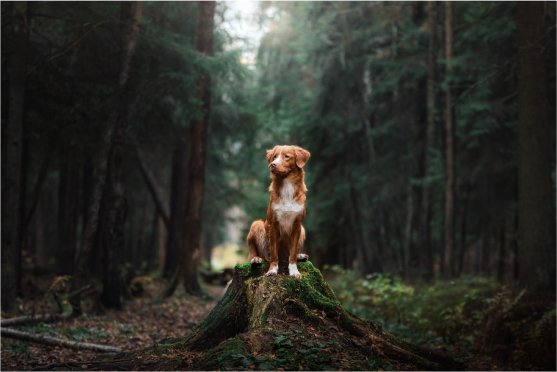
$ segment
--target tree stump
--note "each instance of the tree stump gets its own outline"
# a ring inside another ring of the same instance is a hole
[[[333,292],[320,273],[310,262],[301,262],[298,267],[303,276],[302,281],[289,276],[287,267],[279,267],[279,276],[262,277],[269,267],[269,263],[260,265],[242,264],[236,265],[232,282],[221,300],[204,320],[196,326],[188,336],[132,354],[135,360],[143,360],[145,364],[131,363],[134,369],[205,370],[373,370],[381,369],[410,370],[459,370],[460,366],[451,359],[427,349],[410,344],[384,331],[381,326],[359,317],[343,308]],[[181,356],[161,361],[160,355]],[[148,359],[154,357],[159,360],[154,364],[146,363]],[[129,358],[130,354],[117,356]]]

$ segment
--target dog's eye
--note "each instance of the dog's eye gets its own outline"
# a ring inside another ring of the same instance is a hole
[[[288,159],[290,157],[287,155],[285,155],[285,158]]]
[[[275,154],[274,159],[276,159],[277,155],[276,156]]]

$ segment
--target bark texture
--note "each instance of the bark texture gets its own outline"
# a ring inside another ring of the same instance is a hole
[[[428,72],[427,79],[427,122],[424,146],[424,176],[422,187],[422,192],[420,210],[420,225],[419,229],[420,243],[420,266],[424,271],[426,280],[432,279],[433,271],[433,258],[431,245],[430,232],[431,209],[430,202],[430,188],[428,184],[429,168],[431,164],[431,157],[428,150],[434,145],[435,133],[435,121],[436,99],[435,91],[436,77],[437,30],[438,8],[438,4],[433,1],[429,1],[428,6],[429,40],[427,59]]]
[[[446,183],[445,188],[445,225],[444,230],[445,236],[444,241],[445,245],[444,250],[444,257],[445,261],[443,266],[445,270],[445,276],[450,278],[453,274],[453,256],[455,249],[455,205],[456,201],[455,190],[456,177],[455,172],[455,127],[452,103],[452,87],[449,81],[446,92],[446,116],[445,139],[445,179]],[[447,0],[445,11],[445,34],[446,48],[447,74],[450,80],[453,72],[451,61],[453,57],[453,3]]]
[[[551,160],[550,123],[548,119],[545,22],[543,2],[518,2],[518,33],[519,100],[518,145],[519,158],[518,169],[519,250],[520,268],[519,276],[521,284],[532,290],[555,287],[555,225],[551,184]]]
[[[206,71],[201,78],[199,84],[198,96],[202,103],[202,117],[198,120],[194,120],[191,124],[191,132],[189,152],[189,156],[186,203],[186,215],[183,233],[183,244],[178,265],[177,274],[166,292],[167,297],[173,292],[179,281],[182,281],[187,292],[194,295],[201,295],[201,289],[198,278],[198,259],[200,255],[200,246],[202,234],[202,206],[204,193],[205,163],[207,143],[207,130],[209,119],[211,99],[211,81],[210,76]],[[196,47],[199,52],[206,56],[213,56],[214,19],[216,2],[212,1],[204,1],[198,3],[200,14]]]
[[[60,166],[58,196],[58,243],[56,255],[56,261],[59,275],[73,274],[75,258],[77,238],[78,197],[78,186],[79,180],[78,165],[76,159],[76,150],[75,145],[70,145],[60,148]]]
[[[183,244],[182,230],[185,223],[186,207],[187,184],[188,142],[185,135],[181,134],[177,134],[175,151],[173,153],[172,164],[171,197],[171,208],[168,229],[168,235],[163,276],[169,280],[176,272],[177,264]]]
[[[141,18],[143,2],[138,1],[135,8],[133,25],[131,34],[122,59],[122,68],[118,78],[117,86],[112,110],[111,110],[97,157],[97,171],[87,214],[87,224],[85,228],[83,243],[77,263],[76,268],[76,274],[72,289],[75,290],[82,287],[88,276],[88,265],[99,224],[99,210],[107,173],[107,166],[109,153],[116,128],[120,111],[121,103],[125,87],[129,74],[131,60],[139,32],[139,23]],[[80,297],[74,297],[70,299],[75,315],[81,314]]]
[[[10,89],[8,118],[7,123],[3,124],[3,132],[5,147],[2,158],[2,203],[1,207],[2,227],[1,236],[2,240],[1,259],[1,288],[2,310],[7,310],[15,298],[15,292],[18,280],[17,276],[19,271],[17,264],[20,263],[18,257],[20,242],[20,206],[22,139],[23,113],[25,86],[25,81],[27,70],[27,58],[28,30],[26,24],[27,2],[13,2],[13,9],[12,42],[10,46]]]
[[[233,279],[225,295],[206,318],[185,338],[173,340],[171,344],[161,345],[133,354],[134,358],[142,358],[147,354],[171,353],[175,350],[202,351],[203,355],[196,363],[189,365],[182,361],[169,361],[167,365],[157,367],[163,369],[213,370],[235,369],[243,363],[238,358],[238,353],[251,357],[256,353],[261,357],[257,363],[262,363],[266,359],[274,365],[262,365],[258,368],[275,369],[288,362],[270,358],[275,352],[270,344],[280,335],[290,334],[293,342],[303,341],[300,345],[292,345],[293,351],[303,346],[303,342],[314,342],[325,337],[333,350],[353,351],[354,363],[364,363],[368,357],[404,364],[405,368],[425,370],[459,370],[452,359],[438,355],[434,352],[412,345],[389,334],[375,323],[358,317],[341,306],[335,295],[318,270],[309,262],[302,262],[297,265],[304,278],[299,280],[289,276],[287,267],[279,267],[279,275],[270,277],[261,276],[270,268],[268,263],[260,265],[240,264],[235,267]],[[334,367],[327,365],[327,370]]]
[[[169,228],[170,220],[170,214],[159,187],[156,181],[155,177],[147,166],[144,159],[143,152],[137,142],[135,145],[135,154],[137,163],[144,180],[151,195],[155,203],[156,208],[164,223],[167,228]]]

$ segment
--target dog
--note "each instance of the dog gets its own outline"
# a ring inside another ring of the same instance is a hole
[[[297,261],[307,261],[309,256],[301,253],[301,248],[305,239],[305,230],[302,225],[306,212],[305,206],[307,189],[304,180],[304,172],[303,168],[311,155],[308,151],[296,146],[276,146],[271,150],[267,150],[267,161],[271,172],[270,201],[268,208],[266,221],[257,220],[252,223],[247,239],[249,250],[248,260],[252,265],[270,261],[270,267],[265,276],[277,275],[279,261],[288,262],[289,275],[301,280],[302,276],[297,269]]]

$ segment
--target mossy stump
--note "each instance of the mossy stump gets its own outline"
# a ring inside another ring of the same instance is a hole
[[[303,276],[302,281],[289,276],[286,267],[279,267],[279,276],[262,277],[270,265],[239,264],[235,267],[233,279],[224,296],[207,317],[184,338],[172,340],[170,344],[161,345],[119,357],[144,359],[157,355],[180,355],[164,362],[157,358],[159,363],[141,365],[133,363],[134,369],[201,370],[368,370],[381,368],[399,370],[458,370],[460,366],[451,359],[424,348],[410,344],[387,333],[379,325],[359,317],[343,308],[319,271],[309,262],[300,262],[298,267]]]

